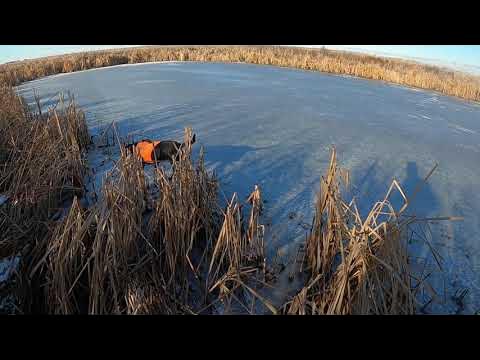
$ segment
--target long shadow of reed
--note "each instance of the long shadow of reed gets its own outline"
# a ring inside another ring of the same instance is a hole
[[[403,189],[410,198],[410,203],[406,213],[414,213],[419,216],[424,216],[437,214],[439,211],[439,202],[434,194],[431,186],[428,182],[424,182],[424,176],[419,176],[418,165],[414,162],[407,162],[406,177],[402,184]],[[418,186],[418,191],[414,196],[414,194]]]
[[[425,173],[421,175],[417,163],[413,161],[408,161],[404,171],[405,176],[400,185],[409,202],[405,215],[421,218],[439,216],[439,202],[430,184],[423,181],[430,169],[426,169]],[[429,283],[436,289],[437,293],[441,292],[440,285],[441,275],[439,271],[437,260],[432,252],[440,249],[434,249],[432,240],[439,234],[425,222],[420,222],[409,225],[408,240],[408,249],[411,260],[411,265],[425,277],[427,271],[435,271],[436,280]],[[387,178],[379,167],[378,162],[375,161],[363,171],[358,171],[352,176],[355,186],[352,195],[356,197],[359,211],[364,221],[375,203],[384,199],[393,178]],[[394,210],[398,212],[406,202],[398,190],[394,190],[388,199]],[[381,220],[387,220],[386,215]]]
[[[418,166],[416,162],[411,161],[406,164],[404,180],[399,183],[406,196],[409,200],[409,204],[406,211],[407,214],[421,216],[427,216],[439,213],[439,202],[433,191],[431,186],[428,182],[424,182],[424,177],[419,174]],[[384,175],[378,165],[378,161],[375,161],[365,169],[367,170],[354,172],[352,178],[354,183],[351,192],[347,195],[358,197],[358,204],[361,209],[361,214],[369,211],[376,201],[380,201],[384,198],[393,179],[385,178]],[[393,207],[397,211],[404,205],[405,201],[398,191],[394,191],[391,195],[389,199]]]

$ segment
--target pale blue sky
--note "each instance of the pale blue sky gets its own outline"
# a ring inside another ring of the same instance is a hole
[[[480,45],[325,45],[327,48],[340,49],[364,52],[386,56],[392,56],[408,58],[429,63],[448,66],[463,70],[480,73]],[[0,63],[12,61],[81,51],[123,47],[133,45],[0,45]],[[305,46],[319,47],[324,45],[307,45]]]

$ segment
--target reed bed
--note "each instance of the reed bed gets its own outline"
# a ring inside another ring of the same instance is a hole
[[[322,177],[320,190],[317,199],[312,229],[305,244],[304,268],[309,277],[305,285],[296,296],[285,304],[282,309],[285,314],[415,314],[419,310],[417,295],[426,283],[424,278],[413,271],[409,263],[408,242],[411,226],[419,221],[415,217],[403,215],[413,197],[408,198],[398,183],[394,180],[384,198],[373,205],[365,219],[360,216],[355,199],[348,203],[343,200],[341,193],[342,185],[349,181],[337,166],[335,149],[333,150],[330,165],[325,177]],[[394,209],[389,200],[395,191],[400,193],[405,202],[401,209]]]
[[[146,205],[145,198],[146,187],[143,169],[139,158],[122,154],[113,173],[105,179],[102,191],[103,193],[102,200],[98,207],[97,229],[92,247],[94,261],[92,261],[91,276],[89,280],[90,291],[89,306],[89,314],[121,314],[125,312],[126,305],[125,300],[130,276],[140,256],[140,244],[142,217]]]
[[[272,268],[266,265],[264,237],[264,227],[260,222],[262,203],[260,189],[256,186],[247,201],[251,206],[248,222],[244,221],[242,214],[242,205],[238,201],[237,195],[234,194],[225,211],[223,224],[212,253],[209,266],[207,283],[209,288],[209,292],[214,294],[221,301],[223,314],[236,313],[243,313],[254,314],[258,311],[266,311],[277,315],[277,309],[263,296],[257,291],[259,287],[265,288],[271,285],[267,283],[267,273],[273,272]],[[259,307],[254,305],[258,301]]]
[[[218,231],[219,224],[218,183],[213,174],[208,173],[204,165],[203,150],[196,165],[191,161],[191,144],[192,134],[191,129],[186,129],[184,142],[187,146],[182,149],[178,160],[174,161],[172,168],[173,172],[169,174],[162,168],[157,168],[154,177],[154,183],[159,195],[154,202],[154,209],[148,223],[148,234],[155,252],[159,254],[158,259],[158,264],[164,277],[166,289],[186,306],[195,307],[195,305],[207,301],[203,279],[204,261]]]
[[[128,64],[159,61],[240,62],[287,67],[338,74],[344,74],[369,79],[385,81],[439,92],[448,95],[476,101],[480,101],[480,81],[479,77],[451,70],[404,60],[323,49],[310,49],[269,46],[194,46],[190,47],[149,47],[109,50],[59,56],[0,65],[0,82],[15,86],[23,82],[54,74],[65,73],[122,64]]]
[[[24,313],[75,314],[202,314],[228,313],[229,309],[220,310],[219,304],[248,291],[260,297],[248,284],[254,272],[258,275],[265,272],[263,233],[258,219],[261,206],[260,189],[256,188],[248,200],[251,207],[250,215],[245,225],[237,203],[235,217],[237,227],[234,232],[224,231],[231,225],[232,214],[229,209],[223,216],[218,199],[218,183],[214,175],[206,170],[202,154],[195,164],[191,159],[191,129],[186,129],[185,136],[186,147],[182,149],[179,159],[174,162],[171,173],[160,167],[154,170],[153,182],[147,185],[144,171],[139,158],[123,151],[114,169],[105,177],[99,201],[86,210],[75,197],[65,218],[50,223],[51,230],[37,242],[21,271],[28,275],[21,277],[17,295],[21,300],[19,306]],[[229,288],[232,280],[238,285],[227,294],[218,291],[218,287]],[[220,251],[225,245],[229,248],[227,253]],[[240,244],[235,242],[238,236],[242,239]]]
[[[44,256],[37,265],[40,266],[45,262],[46,268],[46,289],[45,293],[47,309],[47,312],[53,314],[70,314],[81,313],[84,308],[85,301],[88,291],[83,282],[85,278],[84,273],[92,252],[87,250],[88,245],[92,240],[94,235],[93,231],[95,218],[79,205],[78,198],[75,198],[68,214],[54,230],[52,235],[48,242]]]
[[[2,85],[0,91],[0,194],[4,200],[0,206],[0,259],[20,258],[15,288],[20,307],[26,312],[37,306],[36,301],[31,295],[36,292],[35,285],[36,281],[31,278],[36,275],[33,265],[37,257],[42,257],[47,247],[46,238],[50,237],[51,225],[54,220],[62,216],[64,208],[69,206],[75,196],[81,196],[84,190],[83,183],[87,169],[84,156],[90,141],[84,114],[76,106],[73,98],[65,99],[61,98],[57,104],[49,109],[43,109],[38,98],[36,109],[30,109],[23,99],[17,95],[11,87]]]
[[[63,102],[56,108],[44,113],[39,107],[38,112],[31,112],[23,101],[14,92],[11,88],[2,88],[0,95],[1,108],[0,112],[1,130],[0,141],[1,147],[0,192],[9,199],[7,203],[1,210],[7,221],[2,223],[5,227],[3,235],[1,250],[2,256],[11,255],[14,249],[23,245],[19,238],[24,237],[31,230],[37,231],[42,222],[57,214],[64,202],[83,192],[83,183],[86,167],[83,156],[90,141],[84,115],[75,105],[72,99],[67,103]]]
[[[250,200],[254,203],[248,224],[244,224],[239,207],[236,207],[236,226],[233,232],[225,231],[231,224],[232,218],[229,204],[225,213],[221,210],[218,197],[218,183],[214,174],[210,174],[205,168],[203,148],[196,166],[191,159],[191,148],[192,130],[187,128],[185,132],[184,143],[188,145],[181,151],[179,160],[173,163],[173,172],[170,176],[161,168],[157,168],[155,174],[155,185],[158,189],[159,197],[155,201],[154,209],[148,223],[148,235],[149,241],[158,256],[155,260],[159,267],[158,273],[163,274],[164,287],[168,293],[173,295],[181,305],[179,310],[183,313],[217,313],[215,303],[224,301],[214,284],[230,269],[243,270],[244,258],[264,253],[257,245],[259,240],[253,238],[256,234],[253,228],[258,222],[258,204],[260,200],[260,189],[255,189],[255,197]],[[248,246],[255,252],[248,251],[243,240],[248,240],[252,245]],[[249,228],[250,237],[240,229]],[[243,241],[238,241],[239,235]]]
[[[56,223],[52,235],[45,238],[46,245],[41,250],[44,256],[36,256],[31,262],[34,269],[32,273],[38,273],[36,291],[36,296],[40,298],[45,312],[53,314],[110,314],[141,313],[146,304],[139,304],[139,299],[152,302],[148,294],[148,282],[140,282],[139,270],[146,258],[143,247],[145,238],[142,233],[143,217],[146,205],[146,185],[142,164],[136,157],[128,156],[123,152],[114,169],[105,178],[102,189],[102,195],[99,202],[87,209],[82,209],[75,198],[65,219]]]

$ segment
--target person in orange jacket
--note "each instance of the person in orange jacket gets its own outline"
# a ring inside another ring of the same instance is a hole
[[[174,159],[178,161],[179,152],[186,144],[171,140],[159,141],[154,141],[147,139],[145,139],[138,142],[126,146],[127,150],[138,155],[144,164],[155,164],[155,162],[164,161],[168,161],[172,164]],[[193,145],[196,140],[196,136],[194,133],[191,144]]]

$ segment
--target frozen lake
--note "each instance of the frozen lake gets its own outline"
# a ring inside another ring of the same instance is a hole
[[[182,138],[184,126],[192,126],[197,136],[197,145],[205,145],[207,164],[217,172],[227,195],[236,190],[244,199],[256,184],[260,185],[266,200],[267,217],[272,219],[272,249],[280,246],[285,253],[292,254],[296,245],[305,238],[305,230],[299,223],[310,222],[320,177],[327,167],[332,143],[336,146],[340,164],[351,171],[352,183],[357,186],[354,192],[370,204],[382,198],[393,178],[399,179],[408,195],[436,163],[440,165],[411,208],[420,216],[463,216],[463,222],[433,224],[432,242],[443,258],[444,272],[435,282],[435,287],[446,304],[432,306],[427,310],[451,313],[458,309],[452,297],[456,291],[468,288],[464,313],[471,313],[480,309],[480,191],[480,105],[425,91],[375,81],[290,69],[241,64],[195,63],[156,63],[113,67],[50,77],[27,83],[18,88],[19,93],[31,99],[33,88],[46,100],[61,91],[71,91],[87,115],[92,134],[96,134],[112,121],[116,121],[121,135],[135,134],[136,138]],[[424,256],[428,253],[420,244],[415,255]]]

